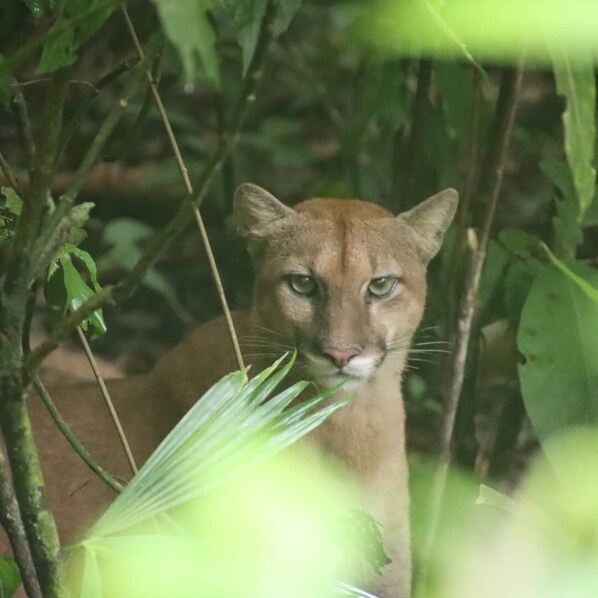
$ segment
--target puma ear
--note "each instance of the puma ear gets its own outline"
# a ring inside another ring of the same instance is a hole
[[[415,231],[420,239],[420,251],[427,262],[434,257],[441,247],[444,235],[455,215],[458,203],[458,194],[456,190],[448,188],[432,196],[414,208],[396,217]]]
[[[276,221],[297,214],[294,210],[286,206],[267,191],[256,185],[249,183],[244,183],[238,187],[234,195],[233,208],[233,217],[239,234],[244,237],[262,237],[264,229],[270,224]]]

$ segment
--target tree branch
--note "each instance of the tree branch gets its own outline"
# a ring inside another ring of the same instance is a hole
[[[33,262],[32,251],[39,233],[53,172],[54,160],[68,84],[68,73],[64,69],[54,74],[47,87],[31,182],[13,240],[4,287],[0,294],[0,425],[5,443],[17,499],[39,582],[44,596],[52,597],[64,595],[60,554],[60,546],[54,518],[48,507],[39,460],[25,403],[24,391],[26,387],[22,367],[21,341],[26,315],[26,307]]]
[[[9,538],[10,543],[21,574],[23,585],[29,598],[42,598],[41,590],[39,585],[18,506],[9,478],[3,453],[0,450],[0,521]]]
[[[501,189],[504,166],[511,131],[516,109],[516,101],[523,74],[523,64],[514,69],[505,71],[501,83],[501,97],[509,99],[497,102],[495,120],[497,133],[493,150],[494,162],[489,170],[490,180],[488,186],[491,190],[490,196],[482,222],[479,240],[470,240],[471,256],[466,281],[465,291],[462,297],[457,326],[457,334],[450,370],[450,381],[448,385],[445,403],[445,412],[440,437],[441,444],[438,467],[435,477],[431,498],[431,515],[424,553],[425,563],[429,560],[436,532],[451,455],[451,445],[456,413],[463,384],[472,324],[476,309],[476,298],[492,225]],[[421,581],[420,590],[425,593],[426,575],[424,570]]]
[[[124,486],[104,469],[97,462],[89,452],[76,437],[62,416],[51,396],[39,377],[35,376],[34,385],[41,399],[48,410],[55,423],[65,438],[93,472],[99,477],[112,489],[116,492],[121,492]]]

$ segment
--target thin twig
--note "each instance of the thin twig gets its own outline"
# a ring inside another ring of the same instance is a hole
[[[23,93],[19,89],[15,94],[13,100],[13,112],[17,125],[19,136],[22,146],[28,172],[31,173],[32,166],[34,161],[36,151],[35,142],[33,136],[32,129],[27,106]]]
[[[204,248],[206,252],[210,268],[216,287],[218,295],[224,314],[230,338],[232,343],[239,369],[245,368],[239,343],[219,272],[201,213],[197,207],[194,207],[194,214]],[[165,108],[155,82],[151,69],[146,68],[146,76],[154,101],[158,110],[188,195],[193,196],[193,187],[177,141],[173,131]],[[122,5],[121,10],[129,32],[134,44],[140,60],[144,60],[145,55],[126,7]]]
[[[86,98],[81,101],[74,115],[66,127],[59,144],[56,159],[57,166],[72,136],[80,125],[83,119],[88,113],[95,100],[100,94],[102,90],[113,82],[124,73],[130,70],[136,64],[137,60],[126,60],[120,64],[105,75],[94,85],[89,84],[91,91]]]
[[[21,197],[23,196],[21,188],[19,183],[14,176],[6,160],[0,151],[0,167],[9,184],[19,195]]]
[[[121,492],[124,486],[103,468],[96,461],[75,435],[67,423],[62,416],[59,410],[45,386],[42,382],[40,378],[36,376],[34,380],[34,385],[40,397],[61,433],[70,444],[75,451],[94,473],[104,481],[110,488],[116,492]]]
[[[138,469],[133,455],[114,405],[92,352],[88,342],[82,330],[78,326],[77,332],[84,349],[85,353],[109,411],[125,453],[131,469],[134,474],[138,473]]]
[[[491,181],[490,186],[491,192],[482,223],[479,240],[470,237],[471,258],[467,275],[465,291],[461,303],[457,328],[457,334],[452,355],[451,376],[445,403],[445,412],[440,437],[441,444],[438,467],[435,477],[431,497],[431,513],[424,553],[424,567],[429,561],[437,527],[451,455],[451,445],[456,414],[464,378],[472,324],[476,309],[476,298],[492,225],[500,193],[507,150],[516,108],[518,91],[520,87],[524,66],[520,64],[514,71],[505,71],[501,84],[501,95],[507,99],[497,104],[496,120],[501,124],[497,128],[495,161],[490,171]],[[419,588],[421,592],[425,592],[427,574],[423,570]]]
[[[24,588],[29,598],[42,598],[41,590],[37,578],[19,509],[8,474],[4,454],[0,450],[0,522],[7,534],[16,560],[19,568]]]
[[[114,286],[106,286],[59,323],[46,340],[35,349],[26,360],[24,365],[26,376],[36,371],[45,357],[55,350],[59,343],[69,336],[79,323],[100,307],[107,304],[114,304],[128,298],[140,283],[148,270],[168,243],[184,230],[193,214],[191,207],[200,207],[205,198],[213,177],[238,142],[240,129],[245,119],[249,107],[255,98],[254,94],[257,83],[261,77],[266,51],[273,36],[272,27],[275,15],[273,1],[268,2],[255,53],[242,83],[239,100],[230,120],[228,130],[220,136],[218,144],[205,166],[196,185],[193,196],[182,204],[165,228],[153,237],[136,264],[126,277]]]

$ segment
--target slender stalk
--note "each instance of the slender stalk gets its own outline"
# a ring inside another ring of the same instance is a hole
[[[272,30],[275,14],[273,2],[270,1],[261,26],[261,31],[255,53],[242,84],[239,100],[230,120],[228,129],[220,138],[217,146],[204,168],[195,187],[193,196],[183,203],[164,229],[154,237],[130,273],[116,285],[105,287],[62,321],[47,339],[36,348],[25,361],[25,370],[30,373],[37,369],[45,357],[51,353],[83,320],[100,307],[122,301],[131,295],[161,252],[188,224],[193,215],[192,208],[201,206],[214,176],[239,141],[239,132],[250,106],[255,99],[254,95],[257,83],[261,77],[266,52],[273,35]]]
[[[112,83],[124,73],[130,70],[135,65],[136,61],[130,60],[126,60],[101,78],[96,84],[91,86],[91,92],[80,104],[75,114],[65,128],[65,132],[61,135],[61,139],[56,157],[56,164],[58,165],[62,155],[75,131],[79,128],[84,118],[88,113],[92,105],[103,89]]]
[[[207,255],[211,273],[215,283],[218,295],[225,318],[229,334],[239,369],[244,369],[245,367],[239,343],[219,272],[201,213],[198,207],[194,207],[194,214],[202,242]],[[151,70],[147,68],[145,73],[155,103],[160,115],[180,173],[187,192],[189,196],[193,196],[193,187],[177,141],[171,126],[169,118],[163,103]],[[121,10],[128,30],[133,41],[140,60],[144,60],[144,52],[127,9],[123,4]]]
[[[516,109],[516,101],[523,73],[523,67],[521,63],[514,71],[505,71],[501,83],[501,95],[509,100],[497,103],[496,121],[501,125],[497,126],[496,147],[494,152],[495,162],[489,170],[491,192],[482,223],[479,241],[470,239],[471,258],[466,279],[466,285],[460,306],[456,339],[452,359],[450,372],[451,376],[446,397],[445,412],[440,435],[441,444],[438,467],[435,477],[431,498],[431,514],[424,554],[424,564],[419,587],[420,593],[425,592],[427,572],[425,568],[430,556],[436,532],[451,455],[451,444],[456,414],[463,384],[472,324],[476,309],[476,298],[492,225],[501,189],[504,166],[511,131]]]
[[[88,342],[82,330],[78,326],[77,332],[95,377],[111,416],[131,469],[134,474],[138,473],[138,469],[127,439],[110,395]]]
[[[24,588],[29,598],[42,598],[41,593],[25,532],[13,488],[10,482],[3,453],[0,450],[0,523],[8,535],[15,559],[18,564]]]
[[[61,433],[92,471],[112,489],[116,492],[121,492],[123,489],[123,485],[103,468],[97,462],[77,438],[62,416],[51,396],[39,377],[35,377],[34,381],[34,385],[40,397]]]
[[[19,183],[14,176],[6,160],[0,151],[0,167],[10,186],[22,197],[22,191]]]
[[[36,150],[27,106],[22,90],[18,90],[15,94],[13,101],[13,112],[15,119],[26,162],[27,169],[30,173],[35,157]]]

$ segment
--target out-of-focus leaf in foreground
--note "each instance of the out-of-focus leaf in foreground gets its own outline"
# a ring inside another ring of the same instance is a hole
[[[513,503],[523,505],[515,512],[486,505],[484,516],[462,532],[459,549],[445,554],[445,572],[438,592],[428,594],[429,598],[497,598],[507,596],[511,598],[584,598],[595,595],[598,584],[598,470],[595,466],[598,455],[598,429],[594,427],[570,428],[566,433],[556,436],[542,447],[551,458],[534,463]]]
[[[286,454],[274,460],[268,459],[309,432],[346,403],[347,399],[328,402],[330,393],[293,404],[308,384],[302,381],[269,398],[293,366],[293,359],[280,369],[280,360],[250,381],[242,370],[226,376],[202,397],[174,429],[76,548],[85,554],[80,596],[178,596],[192,586],[195,595],[294,597],[329,595],[336,579],[343,573],[337,567],[348,542],[338,537],[338,515],[351,491],[324,472],[327,468],[319,461]]]
[[[504,0],[498,3],[493,0],[377,0],[362,4],[362,11],[354,23],[355,30],[360,39],[369,40],[382,50],[405,55],[424,55],[473,60],[518,61],[524,53],[527,61],[551,63],[551,46],[557,42],[573,59],[580,53],[598,55],[598,3],[582,0]]]

